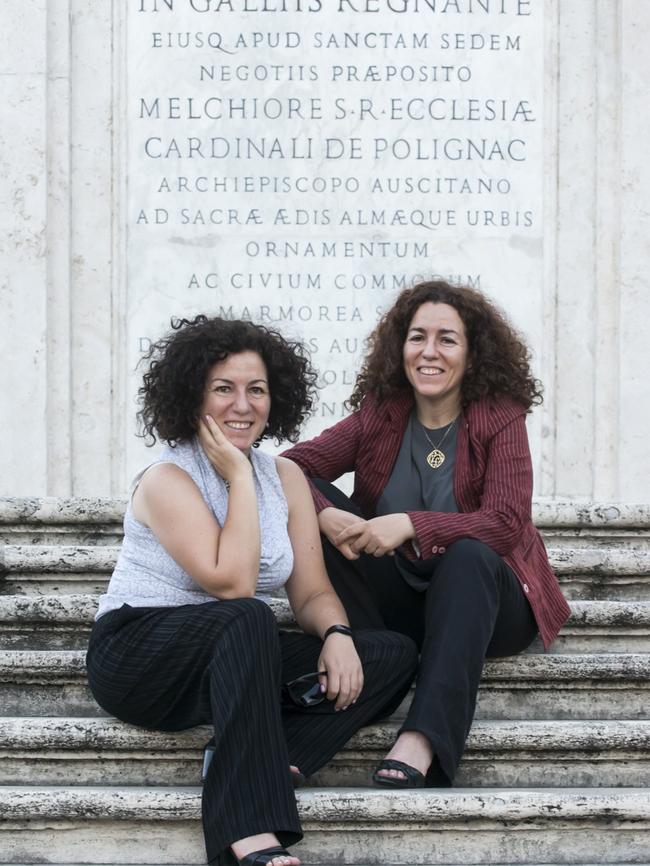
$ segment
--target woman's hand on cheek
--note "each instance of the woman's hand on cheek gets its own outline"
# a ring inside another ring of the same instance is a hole
[[[395,549],[408,540],[415,537],[415,530],[408,515],[404,513],[398,513],[373,518],[365,522],[363,526],[352,525],[342,531],[337,537],[335,542],[338,548],[346,544],[356,555],[362,552],[378,557],[387,554],[392,556]]]
[[[246,455],[232,444],[224,434],[211,416],[207,415],[199,419],[198,432],[199,440],[209,460],[218,473],[227,481],[233,482],[239,474],[252,472],[250,463]]]

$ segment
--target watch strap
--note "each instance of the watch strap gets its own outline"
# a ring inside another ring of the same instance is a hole
[[[337,633],[342,634],[346,636],[353,637],[352,629],[348,626],[341,624],[334,624],[328,628],[323,636],[323,641],[325,641],[328,636],[333,633]]]

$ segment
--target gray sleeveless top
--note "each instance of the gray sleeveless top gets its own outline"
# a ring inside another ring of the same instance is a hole
[[[135,519],[129,503],[124,520],[124,541],[106,593],[101,596],[96,618],[126,603],[133,607],[165,607],[218,601],[193,580],[166,551],[150,529]],[[261,541],[261,557],[256,596],[266,601],[270,593],[284,585],[293,569],[293,553],[288,533],[288,508],[274,458],[256,449],[251,449],[251,459],[258,505]],[[228,493],[224,481],[213,468],[196,438],[173,447],[166,447],[158,459],[151,464],[172,463],[184,470],[194,481],[220,526],[224,525],[227,513]],[[144,469],[135,480],[136,486],[142,476]]]

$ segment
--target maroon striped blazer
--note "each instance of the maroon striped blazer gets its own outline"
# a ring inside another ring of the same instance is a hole
[[[507,562],[516,574],[531,605],[545,648],[549,646],[571,612],[548,561],[544,544],[531,519],[532,467],[525,423],[525,408],[509,398],[499,397],[476,400],[464,410],[458,434],[454,475],[454,492],[460,513],[417,511],[408,513],[416,532],[416,539],[423,558],[434,555],[459,539],[474,538],[487,544]],[[392,471],[413,406],[412,394],[406,392],[379,403],[372,396],[365,399],[360,409],[311,440],[297,445],[282,454],[299,465],[308,477],[333,481],[347,472],[355,472],[352,498],[367,518],[375,516],[375,507]],[[319,491],[312,487],[317,512],[331,504]]]

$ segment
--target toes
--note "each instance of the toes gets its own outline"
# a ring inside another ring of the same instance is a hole
[[[402,771],[394,769],[383,769],[378,772],[378,776],[384,776],[388,778],[397,779],[406,779],[405,775]]]

